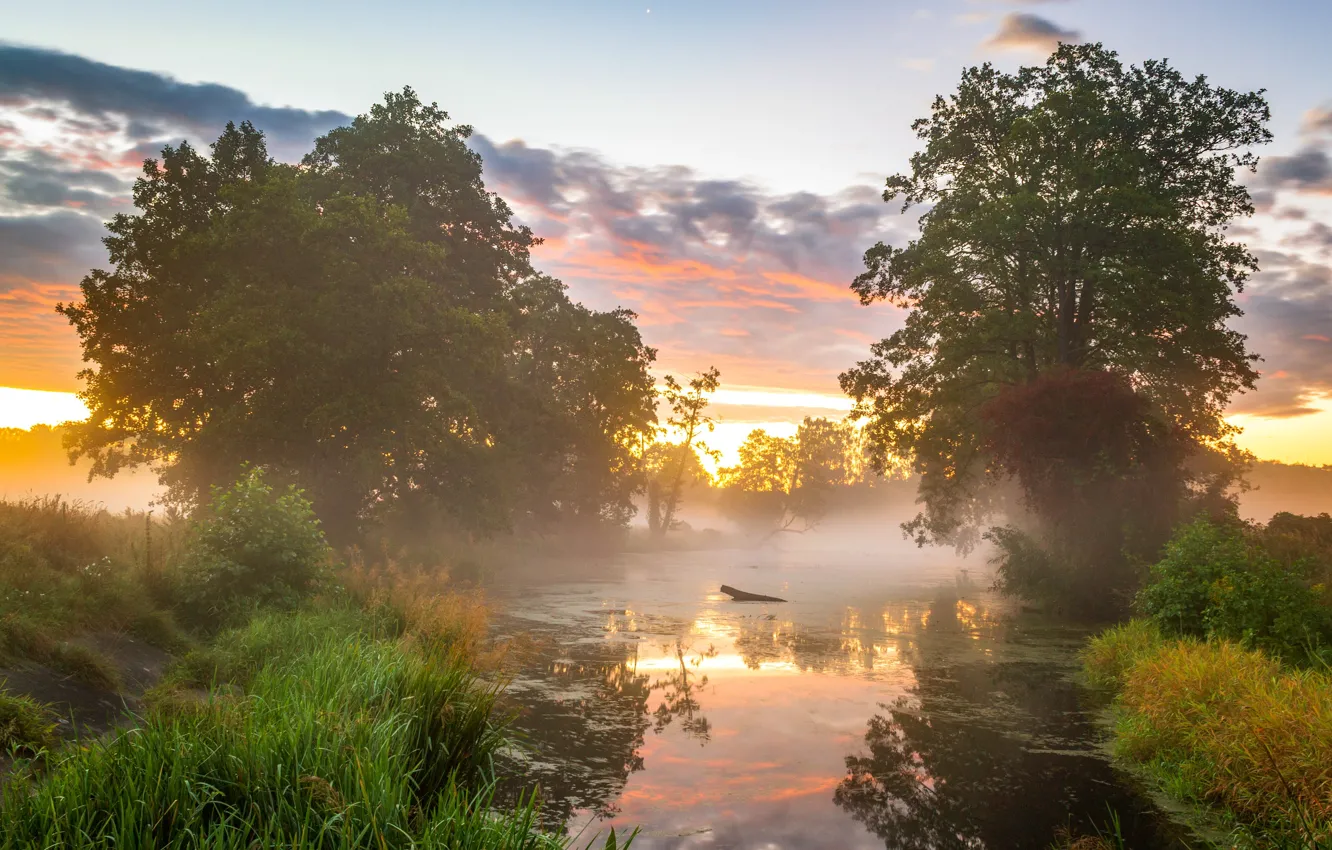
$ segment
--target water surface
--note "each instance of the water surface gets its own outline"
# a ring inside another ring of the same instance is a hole
[[[764,548],[621,555],[572,577],[546,565],[513,584],[497,599],[499,632],[533,636],[509,690],[527,746],[520,768],[528,785],[540,785],[548,820],[566,822],[572,832],[643,827],[634,848],[1045,848],[1064,827],[1091,835],[1116,813],[1129,848],[1178,847],[1181,833],[1105,755],[1100,701],[1075,683],[1076,653],[1087,632],[1025,617],[988,591],[983,566],[934,550],[826,549],[812,536]],[[786,603],[734,603],[717,590],[723,584],[790,600]]]

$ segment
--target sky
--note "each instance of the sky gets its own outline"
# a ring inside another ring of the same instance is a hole
[[[867,356],[869,345],[901,326],[903,313],[889,305],[860,306],[848,288],[866,249],[879,240],[900,245],[913,235],[914,217],[880,198],[884,178],[903,169],[916,146],[909,124],[955,87],[961,68],[990,60],[1006,70],[1042,61],[1058,40],[1102,41],[1131,63],[1157,57],[1230,88],[1268,90],[1275,138],[1250,182],[1260,214],[1233,231],[1252,246],[1264,266],[1239,298],[1246,315],[1234,323],[1263,358],[1259,391],[1238,397],[1230,410],[1244,444],[1264,458],[1332,464],[1332,50],[1332,2],[1281,0],[1254,7],[1229,0],[1062,0],[594,2],[376,2],[233,2],[180,4],[162,16],[127,15],[113,3],[9,4],[0,46],[0,387],[44,393],[0,392],[0,427],[65,418],[81,364],[76,337],[53,305],[76,298],[79,277],[106,260],[99,239],[104,218],[128,208],[128,188],[141,160],[182,137],[206,144],[227,120],[254,120],[280,158],[297,159],[316,136],[406,84],[477,130],[472,143],[485,160],[485,179],[546,242],[534,254],[537,267],[566,281],[574,297],[596,308],[631,307],[664,372],[688,374],[716,364],[727,391],[714,408],[725,419],[713,442],[730,451],[757,422],[788,434],[802,415],[841,416],[850,405],[837,390],[837,374]]]

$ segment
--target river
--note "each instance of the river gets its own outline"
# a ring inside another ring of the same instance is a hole
[[[1108,831],[1114,817],[1130,849],[1178,847],[1185,834],[1106,756],[1102,700],[1076,684],[1077,652],[1088,632],[1025,615],[992,591],[983,559],[958,559],[949,551],[863,544],[828,546],[831,535],[811,535],[754,548],[619,555],[575,572],[543,565],[495,596],[497,634],[526,636],[508,693],[522,747],[517,768],[527,787],[540,784],[547,823],[564,822],[586,842],[595,832],[643,828],[634,848],[1046,848],[1064,828],[1082,835]],[[736,603],[718,591],[722,584],[790,600],[784,603]]]

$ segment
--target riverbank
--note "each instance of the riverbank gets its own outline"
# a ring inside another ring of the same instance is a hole
[[[187,529],[50,500],[0,505],[0,732],[4,789],[0,809],[0,848],[58,847],[191,848],[450,848],[534,850],[572,846],[565,833],[541,828],[532,794],[501,805],[492,796],[503,775],[495,756],[512,743],[494,679],[481,602],[419,575],[334,565],[306,503],[250,475]],[[630,839],[612,835],[597,846],[627,847]]]
[[[1090,681],[1114,693],[1114,747],[1117,758],[1144,771],[1170,796],[1214,812],[1232,829],[1236,846],[1291,848],[1325,847],[1332,843],[1332,679],[1326,672],[1286,668],[1266,654],[1223,640],[1168,639],[1148,622],[1136,621],[1110,630],[1092,641],[1083,657]]]

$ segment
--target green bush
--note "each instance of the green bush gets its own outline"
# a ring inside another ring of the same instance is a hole
[[[1305,558],[1286,563],[1274,556],[1262,545],[1262,532],[1252,533],[1237,525],[1218,525],[1202,518],[1181,528],[1168,545],[1164,557],[1151,568],[1148,583],[1137,599],[1141,610],[1166,634],[1224,638],[1296,664],[1307,664],[1332,644],[1332,610],[1324,601],[1324,588],[1313,579],[1314,562]]]
[[[294,485],[278,492],[257,468],[247,468],[241,478],[227,489],[215,488],[204,519],[195,526],[185,557],[181,590],[185,607],[196,620],[206,625],[223,623],[246,611],[261,607],[290,608],[319,591],[327,576],[331,553],[310,502]]]

